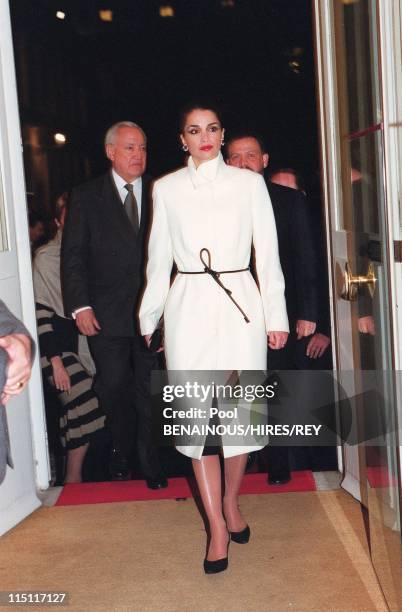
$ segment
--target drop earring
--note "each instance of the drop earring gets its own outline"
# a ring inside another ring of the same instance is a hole
[[[188,152],[189,148],[188,150],[188,146],[187,144],[183,144],[182,146],[182,150],[185,152]]]
[[[224,136],[222,136],[221,141],[221,147],[225,145],[224,138]]]

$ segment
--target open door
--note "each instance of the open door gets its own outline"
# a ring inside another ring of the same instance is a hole
[[[397,119],[400,91],[394,90],[397,68],[394,57],[401,53],[399,33],[400,4],[381,0],[315,0],[317,73],[319,92],[324,194],[326,202],[327,234],[329,245],[329,268],[331,272],[334,332],[336,352],[335,359],[338,378],[351,400],[352,419],[355,425],[354,437],[342,449],[344,472],[342,484],[367,510],[370,547],[374,567],[390,609],[399,610],[402,603],[400,504],[401,481],[398,426],[402,422],[398,400],[400,393],[400,323],[396,314],[400,297],[400,287],[395,275],[401,275],[400,222],[395,226],[395,218],[400,218],[397,199],[393,201],[392,194],[398,193],[399,169],[395,167],[395,156],[399,157],[397,132],[401,124]]]
[[[24,321],[32,336],[36,339],[36,328],[27,217],[21,141],[8,0],[0,0],[0,297],[17,317]],[[49,471],[47,454],[46,431],[38,354],[35,361],[31,379],[26,391],[6,404],[14,469],[7,469],[6,478],[0,486],[0,535],[15,525],[40,505],[36,492],[37,488],[47,488],[49,483]]]

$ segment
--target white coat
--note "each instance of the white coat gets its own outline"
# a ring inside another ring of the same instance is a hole
[[[284,280],[279,260],[276,229],[271,203],[263,177],[256,173],[226,165],[220,153],[215,159],[202,163],[197,169],[190,156],[187,166],[163,177],[155,182],[153,193],[154,212],[148,250],[147,281],[139,312],[140,328],[143,335],[152,334],[164,313],[166,363],[168,370],[202,370],[206,371],[227,370],[267,370],[267,331],[289,331],[284,292]],[[241,313],[209,274],[188,275],[178,273],[170,288],[170,278],[174,261],[179,271],[201,271],[204,267],[200,260],[200,252],[204,247],[211,252],[211,268],[218,271],[243,269],[249,267],[252,244],[255,252],[255,266],[258,277],[259,289],[249,271],[221,275],[220,279],[233,295],[250,320],[247,324]],[[227,446],[223,442],[223,452],[225,457],[257,450],[262,446],[245,447]],[[201,458],[203,446],[177,447],[183,453],[194,458]]]

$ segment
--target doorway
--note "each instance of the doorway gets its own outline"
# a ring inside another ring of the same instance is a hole
[[[398,98],[395,94],[400,73],[396,64],[400,57],[400,4],[369,0],[315,0],[317,61],[324,191],[326,206],[328,240],[331,247],[328,263],[332,279],[333,319],[336,332],[336,362],[344,386],[352,396],[361,393],[373,380],[365,378],[364,372],[374,373],[376,388],[380,390],[381,407],[377,433],[387,435],[388,444],[380,444],[376,436],[374,445],[345,445],[342,455],[345,470],[344,485],[367,509],[373,562],[388,601],[395,606],[398,599],[400,540],[400,461],[397,431],[400,418],[397,408],[399,390],[394,377],[381,375],[400,369],[399,330],[402,326],[397,309],[401,287],[400,273],[401,245],[401,225],[398,207],[398,168],[402,159],[398,131]],[[102,165],[95,154],[91,168],[89,149],[100,144],[90,132],[87,136],[92,145],[86,151],[83,165],[70,171],[72,182]],[[63,119],[72,156],[77,153],[75,135],[69,140],[68,129],[75,110],[70,104]],[[110,89],[110,65],[105,64],[101,87],[106,95]],[[300,61],[296,45],[286,64],[296,70]],[[356,403],[356,419],[364,434],[367,424],[358,410],[362,406]],[[29,82],[22,99],[43,102],[43,96],[29,97]],[[230,10],[235,3],[221,3],[222,10]],[[101,119],[95,126],[100,134],[105,126]],[[59,30],[52,39],[63,38],[67,34]],[[84,29],[78,28],[79,36],[88,32],[89,23]],[[157,97],[153,96],[154,111],[159,111]],[[44,2],[39,5],[44,11],[52,3]],[[40,57],[35,57],[36,66],[42,68]],[[47,136],[58,126],[51,124]],[[277,139],[284,140],[278,127]],[[263,44],[258,36],[253,43]],[[109,98],[100,97],[106,105]],[[282,2],[271,2],[278,7]],[[35,85],[37,94],[40,80]],[[206,66],[204,76],[209,76]]]
[[[369,0],[315,1],[318,81],[319,88],[322,156],[328,239],[330,245],[329,266],[332,276],[335,363],[339,380],[350,398],[355,430],[354,440],[347,441],[342,448],[344,475],[342,486],[360,501],[365,515],[373,565],[390,609],[399,610],[401,605],[400,452],[399,428],[401,423],[399,361],[401,335],[397,313],[400,300],[400,212],[398,204],[398,171],[394,165],[400,157],[398,110],[400,90],[394,89],[400,82],[400,4]]]
[[[67,3],[62,11],[56,11],[52,0],[35,0],[28,4],[23,0],[15,0],[10,4],[12,20],[24,148],[27,188],[32,194],[32,206],[51,218],[55,199],[64,191],[102,173],[108,164],[103,155],[102,136],[111,123],[126,116],[142,124],[149,138],[148,170],[156,177],[182,164],[183,155],[177,136],[177,117],[180,106],[192,97],[202,96],[214,98],[222,108],[227,134],[243,129],[257,131],[266,139],[270,158],[269,169],[294,167],[302,176],[314,216],[321,216],[320,200],[316,196],[319,178],[314,75],[313,39],[310,0],[289,0],[285,7],[283,0],[239,0],[228,2],[221,0],[176,0],[162,10],[159,1],[137,0],[134,12],[131,0],[114,0],[110,2],[110,14],[105,22],[104,2]],[[314,448],[314,455],[296,447],[293,452],[292,469],[336,469],[336,459],[332,448]],[[133,53],[131,36],[137,41]]]

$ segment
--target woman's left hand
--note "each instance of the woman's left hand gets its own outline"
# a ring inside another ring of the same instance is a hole
[[[69,375],[67,371],[64,366],[63,362],[60,356],[54,356],[50,359],[53,371],[53,379],[54,385],[59,391],[70,393],[71,387],[71,380]]]
[[[144,338],[147,348],[149,349],[152,336],[152,334],[146,334],[145,336],[144,334]]]
[[[268,344],[269,348],[275,350],[284,348],[286,344],[288,337],[288,332],[280,331],[271,331],[267,333],[268,337]]]
[[[153,334],[148,334],[143,336],[144,338],[145,343],[148,349],[150,349],[150,348],[152,337]],[[162,352],[164,349],[164,347],[162,345],[161,347],[157,349],[156,353]]]

